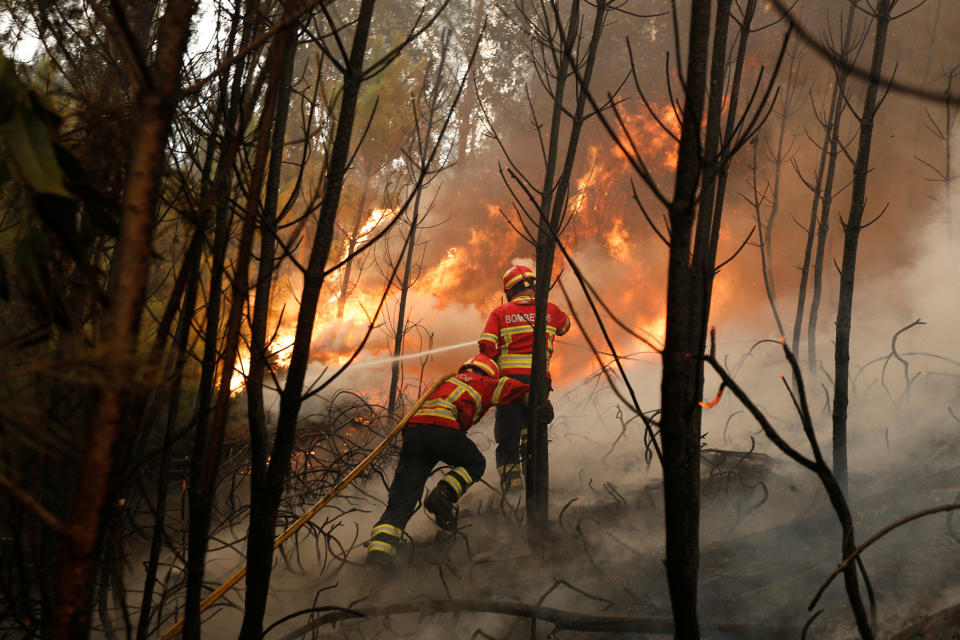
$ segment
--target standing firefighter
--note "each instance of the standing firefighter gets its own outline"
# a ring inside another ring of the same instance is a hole
[[[497,362],[502,375],[530,385],[534,339],[535,302],[534,298],[535,274],[527,267],[513,265],[503,274],[503,286],[508,302],[498,307],[490,314],[479,340],[479,350]],[[497,443],[496,462],[503,491],[520,490],[523,486],[521,462],[526,446],[526,419],[524,398],[497,407],[494,434]],[[564,335],[570,327],[569,317],[555,305],[548,302],[546,308],[546,347],[548,391],[549,387],[549,363],[555,336]],[[552,417],[548,401],[538,414],[542,422],[549,422]]]
[[[388,503],[384,512],[372,530],[367,557],[368,564],[384,567],[391,567],[406,524],[415,511],[426,481],[437,462],[441,461],[453,467],[424,499],[424,506],[442,529],[455,530],[457,515],[455,504],[469,486],[481,477],[487,463],[477,447],[466,435],[466,431],[479,420],[491,405],[524,400],[530,385],[510,378],[500,378],[497,364],[484,354],[478,354],[463,364],[456,375],[439,386],[428,398],[403,430],[403,439],[397,468],[389,490]]]

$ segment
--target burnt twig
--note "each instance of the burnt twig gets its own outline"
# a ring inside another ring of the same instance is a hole
[[[819,609],[810,616],[804,625],[801,631],[801,640],[806,640],[806,636],[809,629],[813,622],[823,613],[824,609]]]
[[[553,634],[564,631],[660,634],[674,634],[673,621],[668,618],[617,616],[601,616],[571,612],[552,608],[512,602],[480,600],[442,600],[428,599],[379,607],[373,607],[361,610],[338,607],[324,607],[308,609],[288,615],[282,621],[286,621],[299,616],[320,612],[324,614],[300,628],[284,636],[279,640],[295,640],[326,624],[333,624],[350,619],[382,617],[404,614],[430,614],[468,611],[490,613],[542,620],[554,623]],[[701,625],[704,630],[733,634],[745,640],[767,640],[772,637],[793,636],[797,629],[786,626],[719,623]],[[279,621],[268,628],[275,628]]]
[[[560,579],[556,579],[554,583],[538,600],[536,606],[540,606],[550,594],[560,586],[564,586],[580,594],[597,601],[605,603],[607,605],[603,608],[604,612],[614,605],[613,601],[591,594],[572,585],[565,580]]]
[[[568,507],[570,507],[575,501],[579,500],[579,497],[574,497],[568,501],[560,511],[558,517],[558,523],[562,532],[567,533],[562,522],[563,516]]]

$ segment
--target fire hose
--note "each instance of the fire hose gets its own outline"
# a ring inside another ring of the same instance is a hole
[[[344,489],[375,459],[380,455],[390,442],[402,429],[416,413],[435,390],[454,374],[445,374],[433,383],[406,414],[375,448],[342,479],[327,496],[322,499],[278,536],[274,542],[273,548],[277,549]],[[201,614],[228,591],[247,574],[245,565],[199,603]],[[182,631],[185,619],[180,619],[161,636],[161,640],[170,640]]]

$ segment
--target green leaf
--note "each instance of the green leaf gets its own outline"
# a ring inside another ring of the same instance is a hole
[[[12,63],[0,53],[0,121],[7,119],[19,100],[22,100],[22,84],[16,74]]]
[[[6,57],[0,56],[0,139],[6,148],[6,159],[14,174],[36,192],[73,197],[63,184],[63,176],[54,152],[50,125],[56,120],[56,116],[46,108],[40,95],[31,96],[31,91],[17,76],[13,65]]]
[[[18,105],[9,118],[0,124],[0,137],[7,148],[8,160],[24,182],[34,191],[68,197],[72,197],[63,184],[62,173],[54,155],[51,138],[44,122],[34,113]]]

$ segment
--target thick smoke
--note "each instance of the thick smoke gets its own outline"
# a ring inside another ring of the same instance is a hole
[[[849,421],[850,493],[860,539],[909,512],[955,499],[941,487],[956,487],[956,445],[957,421],[947,408],[958,404],[956,245],[960,229],[942,186],[915,156],[941,167],[946,149],[922,124],[927,115],[940,123],[944,108],[892,93],[881,108],[876,128],[866,221],[887,210],[861,237],[853,320],[853,399]],[[557,341],[552,367],[557,418],[550,428],[551,525],[561,533],[556,553],[528,549],[518,513],[500,505],[493,459],[492,414],[470,432],[489,461],[484,479],[465,496],[466,539],[436,543],[434,525],[419,511],[407,527],[415,546],[403,576],[367,603],[402,602],[418,595],[504,598],[533,604],[560,578],[617,602],[616,613],[669,617],[663,560],[662,505],[659,464],[629,403],[612,392],[582,332],[607,352],[571,268],[559,257],[556,268],[582,326]],[[818,480],[778,451],[728,390],[716,407],[704,410],[703,515],[703,614],[707,619],[802,624],[809,596],[840,559],[839,529]],[[434,214],[449,219],[426,232],[421,277],[414,285],[407,316],[420,327],[404,346],[407,354],[466,343],[461,347],[403,361],[406,394],[415,398],[422,369],[425,383],[469,358],[488,312],[501,301],[500,275],[514,261],[532,266],[532,249],[506,220],[518,221],[497,166],[506,162],[498,148],[489,142],[439,180]],[[580,268],[619,320],[662,339],[667,252],[632,200],[631,170],[594,120],[585,132],[577,183],[580,210],[563,238]],[[718,273],[710,319],[717,329],[719,357],[787,441],[806,456],[811,454],[783,381],[792,381],[761,278],[759,250],[750,244]],[[822,112],[833,73],[824,61],[808,50],[795,79],[805,85],[785,127],[789,154],[783,165],[779,217],[772,233],[775,298],[789,340],[812,196],[803,183],[815,170],[821,132],[814,112]],[[912,614],[956,602],[957,545],[945,536],[942,517],[910,525],[882,541],[864,557],[881,605],[881,628],[893,629]],[[821,449],[830,460],[833,338],[842,219],[848,212],[849,165],[842,158],[826,258],[818,343],[820,365],[803,375]],[[887,59],[927,82],[960,60],[956,39],[960,13],[943,10],[935,22],[930,9],[903,18],[891,39]],[[321,578],[317,560],[307,559],[300,577],[278,566],[268,620],[311,605],[318,588],[336,586],[315,596],[320,602],[345,606],[363,593],[363,571],[351,565],[336,579]],[[643,24],[620,20],[613,30],[599,87],[613,85],[626,57],[619,37],[628,33],[647,56],[639,70],[656,105],[667,106],[661,51],[672,44],[669,17]],[[355,390],[382,404],[390,377],[390,334],[381,327],[355,365],[303,410],[317,414],[337,389]],[[654,412],[659,406],[660,361],[651,348],[605,319],[642,411]],[[719,260],[732,256],[757,222],[743,196],[750,197],[753,179],[748,146],[731,167]],[[497,638],[518,630],[514,619],[472,613],[456,620],[397,617],[393,631],[423,637],[469,637],[477,628]],[[667,193],[671,192],[669,157],[635,95],[622,104]],[[500,134],[521,166],[536,167],[539,145],[524,121],[499,118]],[[387,494],[382,482],[372,479],[363,489],[372,499],[337,536],[365,536]],[[324,352],[343,355],[359,341],[358,324],[329,323],[315,337]],[[759,136],[759,184],[772,183],[780,115],[773,114]],[[839,3],[823,2],[804,7],[803,20],[812,30],[838,30]],[[836,583],[825,598],[824,629],[849,629],[842,588]],[[551,594],[544,605],[596,613],[604,605],[565,587]],[[778,44],[769,32],[747,70],[755,76]],[[662,209],[638,186],[661,230]],[[903,333],[892,356],[892,336],[918,318],[926,322]],[[712,400],[719,380],[708,372],[704,400]],[[322,360],[312,364],[308,380],[327,377]],[[854,82],[850,103],[856,106],[863,88]],[[556,286],[550,300],[570,310]],[[841,134],[848,141],[854,131],[851,118]],[[775,14],[765,5],[761,25]],[[615,385],[630,398],[614,370]],[[222,629],[233,627],[222,613]],[[361,548],[350,559],[363,561]]]

